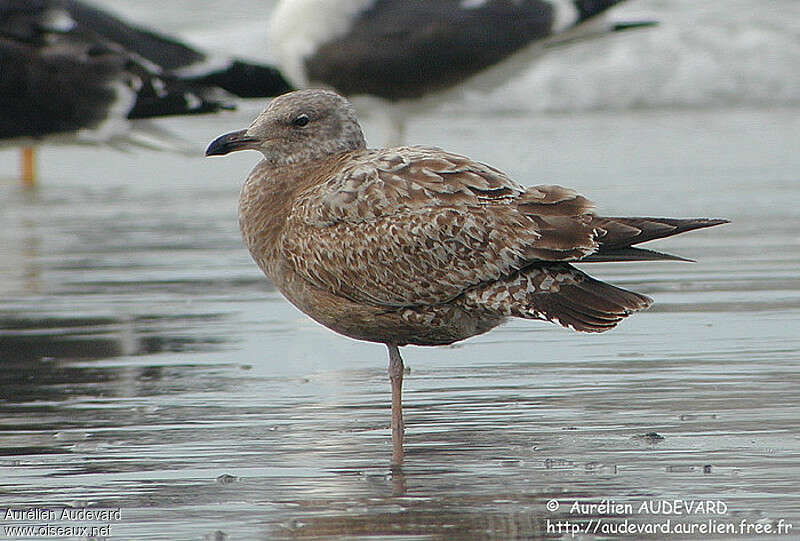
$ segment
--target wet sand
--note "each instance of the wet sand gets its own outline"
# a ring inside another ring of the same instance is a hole
[[[577,527],[583,539],[613,538],[621,524],[671,526],[671,533],[627,533],[619,538],[702,539],[701,532],[675,533],[694,524],[720,528],[716,539],[791,539],[800,534],[800,429],[800,239],[798,235],[800,111],[793,109],[594,113],[577,116],[439,115],[412,123],[408,137],[416,143],[439,145],[500,167],[525,184],[554,183],[574,187],[598,203],[603,213],[727,217],[734,223],[653,244],[699,262],[584,265],[592,275],[655,297],[656,304],[605,335],[581,335],[541,322],[515,321],[490,334],[447,348],[406,348],[406,467],[390,472],[389,391],[384,347],[335,336],[294,309],[266,282],[241,245],[235,218],[239,185],[258,157],[253,153],[210,162],[200,157],[205,141],[248,122],[254,108],[242,112],[213,118],[169,121],[168,125],[199,145],[197,158],[142,151],[127,154],[78,148],[44,148],[41,158],[42,184],[34,193],[21,190],[13,179],[17,154],[0,152],[0,422],[0,508],[119,507],[121,519],[63,524],[110,526],[111,538],[126,539],[569,539]],[[725,504],[698,514],[643,513],[639,505],[678,500]],[[368,138],[380,141],[380,123],[367,121]],[[492,144],[478,135],[484,126],[492,126]],[[44,521],[4,519],[3,527]],[[777,532],[781,519],[795,530]],[[570,512],[575,501],[588,507]]]

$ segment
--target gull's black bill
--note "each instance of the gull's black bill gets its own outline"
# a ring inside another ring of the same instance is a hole
[[[205,152],[205,156],[225,155],[229,153],[241,150],[256,149],[258,142],[256,138],[246,135],[247,130],[245,129],[223,135],[217,138],[210,143]]]

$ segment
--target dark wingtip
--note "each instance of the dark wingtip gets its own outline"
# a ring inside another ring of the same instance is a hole
[[[635,29],[653,27],[660,25],[658,21],[622,21],[614,23],[611,29],[614,32],[620,32]]]
[[[695,262],[695,260],[667,253],[635,247],[626,247],[617,249],[605,250],[589,255],[580,260],[581,263],[586,262],[594,263],[599,262],[622,262],[645,261],[670,261]]]
[[[245,98],[274,97],[290,91],[294,89],[279,70],[271,66],[250,63],[240,60],[234,60],[230,65],[221,70],[195,77],[190,80],[206,85],[218,86],[239,97]]]
[[[637,247],[636,245],[658,239],[672,236],[691,231],[729,223],[729,220],[720,218],[663,218],[641,217],[619,217],[613,218],[599,217],[597,223],[598,229],[602,231],[599,250],[595,253],[583,258],[581,262],[634,261],[668,260],[693,262],[693,260],[673,255]]]
[[[684,222],[687,224],[680,232],[685,232],[730,223],[730,220],[721,218],[699,218],[697,219],[688,219]]]

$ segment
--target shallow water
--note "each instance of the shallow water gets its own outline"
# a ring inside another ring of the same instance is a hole
[[[210,161],[199,157],[203,141],[248,123],[254,107],[207,119],[171,120],[167,126],[199,144],[197,158],[142,151],[127,154],[78,148],[44,148],[41,155],[42,185],[33,192],[22,191],[10,177],[0,184],[0,477],[0,507],[25,508],[95,507],[120,509],[121,519],[73,523],[109,527],[113,539],[441,539],[572,538],[572,527],[589,529],[576,539],[614,538],[607,529],[625,523],[687,527],[709,522],[738,529],[718,539],[792,539],[800,530],[800,430],[800,325],[800,238],[797,232],[800,111],[792,108],[609,113],[569,116],[442,114],[413,122],[408,138],[466,153],[504,169],[525,184],[558,183],[578,188],[608,213],[728,217],[732,224],[659,242],[659,246],[699,262],[588,265],[589,273],[655,297],[657,304],[605,335],[581,335],[541,322],[515,321],[489,334],[446,348],[406,348],[407,463],[401,472],[390,472],[389,394],[385,347],[340,338],[297,312],[264,280],[239,241],[235,213],[238,187],[257,156],[247,153]],[[680,515],[643,514],[638,505],[674,499],[723,501],[727,512]],[[744,535],[738,528],[777,527],[781,518],[796,534]],[[607,499],[635,509],[570,511],[572,503],[597,504]],[[3,171],[14,171],[14,153],[2,152]],[[380,124],[367,122],[367,132],[380,139]],[[700,538],[695,535],[653,534],[651,538]],[[6,518],[2,526],[43,523]],[[485,144],[485,127],[491,126],[492,145]]]

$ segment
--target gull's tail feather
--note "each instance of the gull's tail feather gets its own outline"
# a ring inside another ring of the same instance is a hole
[[[523,269],[504,280],[491,283],[468,292],[464,299],[467,304],[500,316],[548,320],[581,332],[602,332],[612,329],[623,319],[635,312],[647,308],[653,300],[644,295],[623,289],[596,279],[568,264],[537,264]]]
[[[578,331],[595,333],[604,332],[613,328],[624,319],[635,312],[649,307],[653,301],[648,297],[632,291],[626,290],[593,278],[576,270],[581,279],[576,283],[562,286],[558,291],[533,295],[535,308],[547,319]]]

